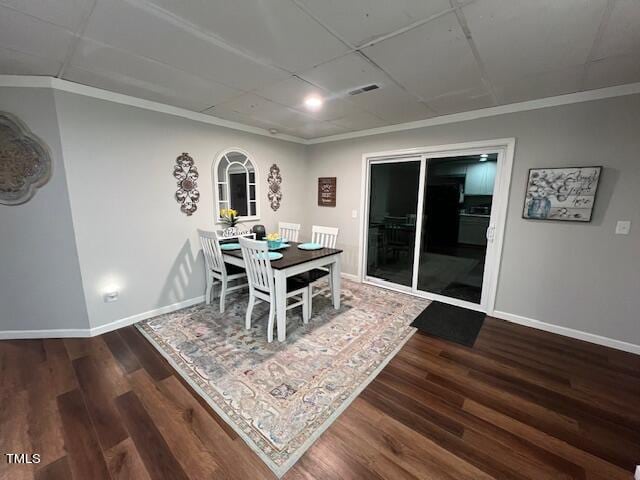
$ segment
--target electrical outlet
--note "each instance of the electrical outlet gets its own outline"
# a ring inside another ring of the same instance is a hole
[[[119,297],[119,292],[117,291],[112,291],[104,294],[104,301],[105,303],[109,303],[117,301]]]
[[[627,235],[630,233],[631,223],[630,221],[618,221],[616,225],[616,229],[615,232],[616,234]]]
[[[352,210],[351,214],[352,218],[355,218],[353,219],[357,218],[357,210]]]

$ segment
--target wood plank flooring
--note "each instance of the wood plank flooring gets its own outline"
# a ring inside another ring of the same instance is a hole
[[[391,362],[286,475],[285,479],[539,479],[629,480],[640,459],[640,357],[489,318],[472,349],[416,333]],[[112,479],[274,479],[274,475],[244,443],[173,370],[135,328],[129,327],[94,338],[0,341],[0,479]],[[8,465],[4,453],[40,453],[41,463]]]

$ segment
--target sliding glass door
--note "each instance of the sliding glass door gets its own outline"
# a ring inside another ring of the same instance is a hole
[[[400,286],[411,288],[412,284],[416,234],[417,215],[421,166],[421,157],[414,158],[374,162],[370,164],[369,179],[369,190],[370,194],[368,216],[366,276]]]
[[[417,290],[431,293],[476,304],[481,304],[487,246],[487,235],[489,231],[497,160],[497,154],[480,154],[429,159],[427,163],[427,173],[423,197],[424,211],[418,260]]]
[[[497,171],[498,154],[495,150],[475,153],[427,156],[369,161],[368,167],[368,218],[366,236],[366,281],[417,293],[430,298],[481,310],[486,304],[486,297],[483,293],[487,275],[487,256],[495,223],[492,219],[495,179]]]

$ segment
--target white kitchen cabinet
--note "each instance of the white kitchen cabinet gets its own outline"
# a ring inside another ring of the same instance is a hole
[[[493,191],[497,164],[491,160],[486,162],[480,162],[473,164],[467,166],[465,180],[465,195],[492,195]]]

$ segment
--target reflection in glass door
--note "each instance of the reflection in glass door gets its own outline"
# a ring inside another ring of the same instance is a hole
[[[366,276],[371,277],[402,286],[411,287],[412,283],[416,233],[416,224],[419,194],[419,186],[421,167],[421,158],[407,159],[375,162],[370,165],[369,202],[368,219]]]
[[[481,154],[452,157],[429,159],[427,165],[426,179],[425,183],[420,247],[418,257],[417,290],[436,294],[477,304],[481,303],[487,245],[487,234],[489,230],[497,162],[497,154]]]

